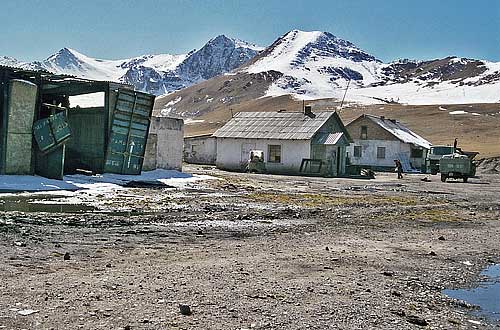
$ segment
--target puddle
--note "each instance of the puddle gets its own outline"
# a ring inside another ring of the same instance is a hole
[[[480,307],[481,308],[473,313],[487,318],[495,323],[500,324],[500,264],[496,264],[488,267],[480,274],[483,279],[477,283],[477,285],[472,288],[468,289],[444,290],[443,293],[452,298],[459,299]]]
[[[96,210],[96,208],[92,206],[79,204],[68,204],[58,203],[55,201],[48,201],[41,198],[40,199],[24,198],[20,199],[19,198],[15,199],[0,199],[0,211],[11,212],[17,211],[18,212],[26,212],[30,213],[35,212],[58,213],[83,213],[90,212]]]

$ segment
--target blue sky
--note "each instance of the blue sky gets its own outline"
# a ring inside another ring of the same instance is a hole
[[[292,29],[328,31],[339,37],[349,40],[368,52],[385,61],[401,58],[429,59],[453,55],[496,61],[500,61],[500,1],[494,0],[343,0],[249,0],[245,1],[229,0],[84,0],[77,1],[63,0],[1,0],[0,15],[3,28],[0,37],[0,55],[12,56],[22,60],[43,59],[63,47],[70,47],[90,56],[102,58],[126,58],[148,53],[183,53],[202,46],[210,38],[220,34],[225,34],[265,46],[270,44],[281,35]]]

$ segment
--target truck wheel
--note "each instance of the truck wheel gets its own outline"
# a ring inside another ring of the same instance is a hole
[[[463,176],[463,182],[466,183],[467,183],[468,179],[468,176]]]
[[[447,175],[445,174],[441,174],[441,180],[442,182],[446,182],[447,178]]]

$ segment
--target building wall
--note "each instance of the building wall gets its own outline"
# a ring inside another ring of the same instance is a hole
[[[348,124],[346,127],[353,140],[361,139],[361,127],[366,125],[367,129],[367,140],[380,140],[399,141],[395,136],[391,134],[368,118],[360,118]]]
[[[210,135],[204,135],[206,136],[188,137],[184,138],[184,161],[188,163],[199,164],[215,165],[217,156],[217,143],[216,138]]]
[[[169,169],[182,170],[183,143],[184,129],[184,124],[182,119],[171,118],[167,117],[152,117],[151,122],[143,167],[145,171],[156,169]]]
[[[37,91],[37,86],[33,83],[21,80],[11,80],[9,84],[6,119],[6,132],[0,132],[0,135],[6,134],[5,139],[2,135],[0,138],[5,141],[5,150],[0,150],[0,152],[5,152],[4,157],[4,163],[1,167],[4,174],[28,175],[33,173],[32,160],[32,130],[35,111]]]
[[[350,164],[367,166],[379,168],[384,167],[394,167],[394,160],[398,158],[398,153],[405,153],[414,167],[419,169],[425,162],[425,149],[422,158],[410,158],[412,145],[405,143],[398,140],[394,141],[380,140],[368,140],[354,139],[354,142],[347,148]],[[386,148],[384,160],[377,158],[377,147],[384,147]],[[354,157],[354,146],[362,146],[362,157]]]
[[[310,158],[310,140],[278,140],[254,139],[217,138],[217,158],[216,163],[217,167],[221,169],[242,171],[246,168],[250,150],[262,150],[264,153],[264,157],[267,173],[286,174],[296,174],[300,173],[300,167],[303,158]],[[268,163],[268,145],[281,145],[281,163]]]

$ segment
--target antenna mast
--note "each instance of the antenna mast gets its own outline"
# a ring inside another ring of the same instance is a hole
[[[340,109],[338,110],[342,110],[343,104],[348,90],[350,83],[351,79],[349,79],[348,82],[346,89],[341,102]]]

